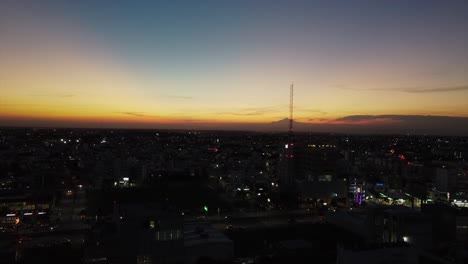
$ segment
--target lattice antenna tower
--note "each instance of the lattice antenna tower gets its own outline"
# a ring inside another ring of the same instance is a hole
[[[291,83],[290,90],[290,97],[289,114],[289,134],[292,134],[293,130],[293,109],[294,89],[294,85],[295,84]]]

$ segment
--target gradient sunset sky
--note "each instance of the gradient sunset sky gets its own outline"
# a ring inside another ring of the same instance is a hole
[[[6,1],[0,1],[0,125],[59,125],[80,126],[102,124],[131,127],[186,123],[197,124],[256,123],[277,121],[288,117],[289,85],[293,81],[295,85],[295,120],[306,123],[325,123],[354,122],[346,116],[365,115],[428,115],[468,117],[468,1],[393,0],[345,1],[257,1],[253,0],[175,1]],[[378,117],[371,122],[382,122]]]

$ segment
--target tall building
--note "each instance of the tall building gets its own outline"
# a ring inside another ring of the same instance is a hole
[[[287,190],[292,188],[294,184],[295,177],[294,162],[294,143],[286,143],[280,153],[280,158],[279,167],[280,165],[279,176],[280,186],[281,190]]]
[[[319,139],[311,139],[311,140],[300,142],[296,142],[294,146],[294,178],[298,185],[297,190],[305,204],[312,202],[310,205],[314,206],[314,201],[321,200],[326,203],[341,200],[343,203],[347,196],[348,183],[346,178],[341,175],[339,164],[341,157],[334,142],[325,142]]]

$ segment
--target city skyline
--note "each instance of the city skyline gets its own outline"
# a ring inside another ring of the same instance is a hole
[[[293,1],[238,1],[164,2],[142,1],[137,4],[123,1],[101,2],[83,1],[70,3],[50,1],[23,3],[5,1],[0,4],[0,90],[0,123],[5,126],[42,126],[219,129],[265,129],[256,124],[274,123],[288,116],[288,89],[290,82],[295,82],[295,121],[310,125],[311,129],[344,132],[350,126],[363,128],[355,131],[381,132],[391,126],[400,128],[399,132],[433,133],[430,122],[439,122],[437,126],[447,125],[447,134],[464,134],[468,129],[468,68],[467,1],[357,1],[352,3],[343,1]]]

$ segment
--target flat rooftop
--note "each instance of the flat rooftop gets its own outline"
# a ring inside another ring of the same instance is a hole
[[[184,246],[188,247],[193,246],[210,243],[232,243],[232,241],[225,235],[210,225],[210,224],[203,222],[199,223],[188,223],[184,224]]]

